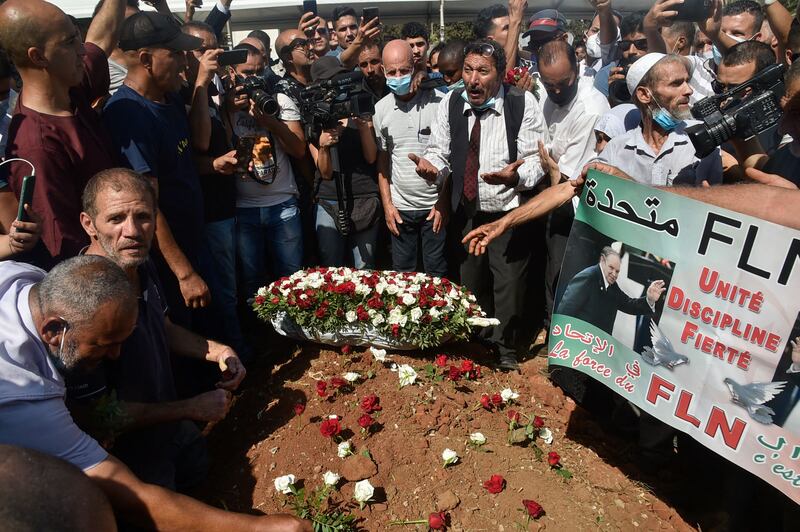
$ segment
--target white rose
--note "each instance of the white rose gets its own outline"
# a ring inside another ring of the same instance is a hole
[[[295,476],[291,474],[278,477],[274,480],[274,484],[276,491],[284,494],[288,494],[292,493],[291,487],[292,487],[295,481]]]
[[[268,294],[267,289],[266,287],[262,287],[258,289],[257,294],[258,295],[264,297],[266,297]]]
[[[354,372],[348,372],[343,375],[343,378],[347,381],[351,383],[355,382],[361,378],[361,374]]]
[[[519,394],[515,392],[508,387],[500,392],[501,397],[503,402],[507,402],[515,400],[519,398]]]
[[[553,439],[553,435],[551,430],[545,427],[544,427],[540,429],[539,433],[539,437],[548,445],[552,443]]]
[[[441,278],[439,277],[433,277],[433,281],[432,279],[433,284],[437,286],[441,284]]]
[[[353,453],[352,448],[350,441],[346,441],[338,444],[337,455],[341,458],[345,458]]]
[[[379,281],[376,285],[375,289],[378,294],[382,295],[383,293],[386,289],[388,285],[384,282],[383,281]]]
[[[387,354],[386,350],[377,348],[373,346],[369,348],[375,360],[379,362],[386,362],[387,358]],[[383,319],[381,315],[381,323]],[[378,325],[375,324],[373,319],[373,324]]]
[[[301,294],[299,298],[304,300],[308,298],[308,296],[304,293],[302,294]]]
[[[414,384],[417,377],[417,373],[415,371],[411,366],[407,364],[399,365],[398,372],[399,382],[401,387],[408,385]]]
[[[478,432],[474,433],[473,433],[469,435],[470,442],[476,445],[482,445],[486,443],[486,438],[482,433]]]
[[[470,307],[470,303],[469,300],[465,299],[462,299],[461,302],[462,308],[463,306],[466,310],[467,309]]]
[[[499,320],[495,318],[477,317],[471,317],[467,319],[467,323],[472,326],[483,327],[495,326],[500,324]]]
[[[416,299],[413,295],[409,294],[404,294],[402,298],[402,303],[407,306],[415,305]]]
[[[323,478],[325,485],[333,487],[337,485],[341,478],[338,474],[331,471],[327,471],[327,472],[323,474]]]
[[[357,313],[354,311],[347,311],[345,315],[346,319],[348,323],[352,323],[356,321],[357,319]]]
[[[459,458],[457,453],[453,450],[446,448],[442,453],[442,459],[444,463],[444,467],[445,467],[458,461]]]
[[[435,307],[434,307],[430,309],[429,309],[428,313],[433,319],[437,319],[440,315],[441,314],[439,310]]]
[[[329,419],[338,420],[339,418],[339,416],[335,414],[332,414],[328,416]]]
[[[354,499],[362,505],[367,502],[371,500],[374,494],[374,488],[366,479],[355,483],[354,490]]]
[[[455,288],[451,287],[451,288],[447,295],[450,299],[454,299],[458,297],[459,295],[459,293]]]
[[[357,285],[355,290],[356,294],[362,295],[366,295],[370,294],[371,290],[369,286],[365,284],[360,284],[362,285]]]
[[[372,319],[372,323],[375,327],[376,326],[380,325],[385,322],[385,317],[381,314],[376,314]]]
[[[393,295],[397,294],[400,290],[400,289],[397,285],[393,284],[388,284],[385,290],[388,294]]]
[[[422,317],[423,311],[418,307],[416,307],[412,309],[410,313],[411,321],[415,323],[418,323],[420,318]]]
[[[401,308],[395,307],[390,311],[388,319],[388,324],[400,324],[404,317]]]

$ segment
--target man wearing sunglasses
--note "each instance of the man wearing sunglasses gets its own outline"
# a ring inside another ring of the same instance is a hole
[[[298,25],[298,29],[309,39],[311,49],[318,58],[327,55],[330,51],[330,33],[328,29],[328,22],[322,17],[311,12],[307,12],[301,18]]]
[[[502,84],[506,66],[504,50],[490,40],[480,40],[467,45],[464,51],[463,79],[466,87],[449,92],[440,105],[424,157],[411,153],[408,157],[417,164],[416,172],[426,180],[437,183],[449,195],[453,214],[448,232],[453,244],[450,255],[459,271],[462,284],[474,292],[483,309],[500,320],[500,325],[487,331],[488,339],[499,355],[498,368],[506,370],[516,370],[518,355],[526,349],[528,330],[523,322],[525,286],[529,256],[529,243],[522,232],[510,231],[501,237],[496,248],[479,257],[469,255],[460,240],[474,227],[497,220],[520,203],[520,192],[531,189],[541,180],[543,173],[538,153],[538,142],[548,140],[538,102],[532,94],[515,89],[507,90]]]
[[[599,70],[595,76],[594,87],[608,98],[611,85],[615,82],[621,82],[624,86],[625,71],[628,66],[647,53],[648,46],[643,26],[644,18],[644,12],[629,13],[620,21],[619,28],[621,40],[616,43],[616,52],[611,52],[612,56],[616,55],[616,59]]]

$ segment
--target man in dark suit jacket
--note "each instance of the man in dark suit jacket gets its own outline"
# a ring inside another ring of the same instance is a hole
[[[645,296],[635,299],[628,296],[620,289],[617,283],[621,262],[619,254],[610,247],[605,247],[601,252],[599,264],[591,266],[576,274],[569,283],[558,307],[557,313],[577,318],[592,324],[611,335],[617,311],[635,315],[650,314],[654,312],[655,304],[666,289],[664,281],[660,280],[652,282],[648,288]]]

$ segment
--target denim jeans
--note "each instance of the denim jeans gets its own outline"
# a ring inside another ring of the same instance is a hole
[[[336,267],[352,265],[356,269],[375,269],[375,253],[378,230],[378,223],[374,223],[371,227],[344,237],[338,231],[334,220],[321,205],[317,205],[316,230],[319,245],[320,259],[323,266]]]
[[[199,259],[200,274],[208,285],[212,297],[211,306],[198,313],[198,324],[204,333],[229,345],[244,359],[250,356],[250,349],[244,340],[237,312],[236,243],[236,230],[235,217],[214,222],[207,222],[204,227],[204,243]]]
[[[275,277],[288,276],[302,268],[303,251],[302,225],[296,197],[277,205],[268,207],[237,208],[237,236],[242,276],[242,286],[248,299],[253,297],[259,288],[266,285],[268,280],[267,252],[271,258],[270,273]]]
[[[392,235],[392,253],[393,269],[406,272],[417,271],[418,243],[421,239],[423,269],[426,274],[442,277],[447,275],[447,265],[445,257],[446,230],[442,228],[438,233],[433,233],[433,220],[426,220],[431,210],[416,210],[414,211],[399,211],[403,224],[397,224],[399,236]]]

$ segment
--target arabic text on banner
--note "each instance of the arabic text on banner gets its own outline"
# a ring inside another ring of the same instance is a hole
[[[656,418],[689,435],[722,456],[767,481],[800,504],[800,346],[793,350],[792,341],[800,335],[800,232],[629,181],[591,171],[576,214],[558,289],[549,345],[549,364],[571,368],[599,381]],[[662,291],[655,303],[646,297],[652,285],[651,295]]]

